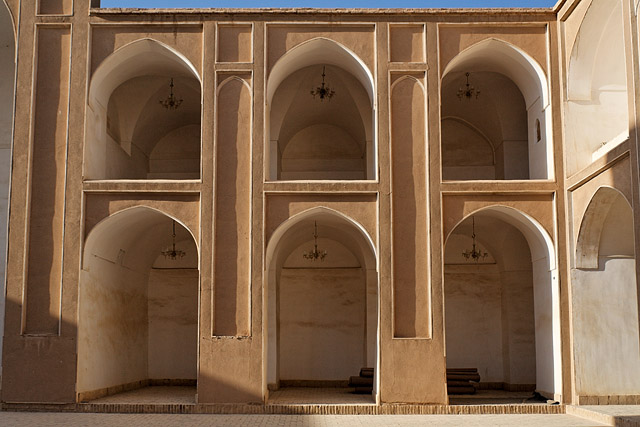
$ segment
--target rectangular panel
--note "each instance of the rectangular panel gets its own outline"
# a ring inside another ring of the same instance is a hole
[[[391,87],[391,152],[392,174],[392,241],[394,328],[394,338],[429,338],[429,320],[430,299],[429,294],[427,184],[426,129],[424,88],[421,80],[411,75],[396,77]]]
[[[249,63],[253,62],[252,24],[244,24],[224,25],[218,24],[218,39],[217,62],[228,62]]]
[[[25,334],[57,334],[60,311],[64,211],[65,205],[64,200],[66,167],[71,35],[70,27],[60,27],[41,27],[37,29],[34,95],[33,132],[31,166],[29,231],[28,240],[28,260],[26,276],[26,313]]]
[[[390,62],[413,63],[424,63],[425,61],[424,25],[414,25],[402,24],[400,25],[390,25],[389,31],[390,57]]]
[[[219,79],[224,81],[219,85],[217,101],[217,128],[216,149],[214,251],[214,319],[213,330],[215,336],[250,336],[250,324],[251,218],[251,196],[252,94],[247,80],[238,76],[226,76],[222,74]]]
[[[73,0],[39,0],[38,7],[38,14],[43,15],[73,15]]]

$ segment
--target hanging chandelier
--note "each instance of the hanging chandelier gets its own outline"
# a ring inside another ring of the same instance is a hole
[[[303,258],[313,261],[320,259],[322,262],[328,253],[325,250],[319,251],[317,241],[318,237],[317,226],[317,222],[314,221],[314,248],[312,251],[304,252],[303,254]]]
[[[179,258],[183,258],[186,254],[184,251],[176,249],[176,223],[174,219],[172,222],[172,246],[160,252],[166,259],[175,260]]]
[[[460,87],[457,92],[457,96],[460,101],[464,98],[471,100],[474,96],[477,100],[480,94],[480,90],[476,89],[474,86],[470,85],[469,80],[470,73],[466,71],[466,87]]]
[[[179,99],[175,97],[173,92],[174,86],[174,80],[172,77],[170,80],[170,95],[166,99],[158,101],[162,106],[168,110],[176,110],[182,103],[184,99]]]
[[[335,94],[335,91],[331,89],[328,85],[325,84],[325,66],[323,66],[322,79],[322,84],[315,89],[311,90],[310,93],[314,98],[314,100],[317,95],[320,99],[322,101],[326,98],[330,100]]]
[[[476,218],[472,217],[472,249],[462,252],[462,255],[468,260],[472,260],[476,262],[487,257],[488,253],[477,249],[476,244],[475,237],[476,239],[475,230],[475,219]]]

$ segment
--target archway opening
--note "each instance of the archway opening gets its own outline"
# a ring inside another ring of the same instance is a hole
[[[143,39],[132,43],[111,54],[98,68],[92,78],[90,86],[84,175],[86,179],[162,179],[179,180],[200,178],[201,136],[201,84],[197,73],[188,60],[161,43],[148,39]]]
[[[458,224],[447,239],[444,258],[447,382],[450,404],[470,404],[481,399],[489,403],[533,403],[559,398],[561,391],[559,308],[553,269],[553,250],[543,232],[527,217],[510,208],[492,207],[475,213]],[[476,259],[464,256],[474,249],[482,255]]]
[[[370,73],[355,55],[336,43],[326,39],[314,39],[292,49],[278,61],[271,72],[267,87],[268,133],[269,142],[266,154],[268,167],[267,176],[269,180],[370,180],[376,178],[373,87]],[[323,85],[334,94],[330,98],[310,93]]]
[[[271,238],[268,249],[266,320],[267,328],[267,380],[270,402],[286,403],[291,393],[303,387],[309,396],[309,403],[323,403],[326,398],[355,403],[371,403],[376,392],[378,293],[378,282],[375,256],[369,239],[357,225],[336,212],[326,209],[316,209],[291,219],[281,225]],[[317,226],[317,252],[327,254],[323,259],[312,260],[305,256],[316,247],[314,232]]]
[[[574,339],[573,339],[577,395],[579,399],[589,396],[640,395],[640,366],[636,266],[635,260],[633,211],[625,197],[614,188],[602,187],[594,195],[584,214],[577,239],[575,266],[572,270],[572,296]]]
[[[568,87],[567,100],[565,106],[565,130],[567,151],[566,160],[567,173],[571,176],[628,139],[629,131],[628,91],[626,72],[626,60],[622,4],[621,0],[598,0],[591,3],[579,30],[569,59],[567,83]]]
[[[195,402],[197,374],[199,269],[198,250],[192,234],[183,225],[159,211],[138,206],[113,215],[102,221],[90,232],[85,243],[79,289],[77,394],[79,401],[93,400],[119,392],[151,386],[170,386],[168,397],[177,395],[186,402]],[[177,257],[173,260],[169,251],[174,250],[174,242]]]
[[[441,144],[443,180],[509,180],[548,179],[552,177],[551,133],[548,128],[550,121],[546,79],[540,66],[530,57],[513,46],[498,40],[490,39],[476,44],[457,55],[447,66],[443,73],[441,89]],[[475,91],[465,93],[471,86]]]

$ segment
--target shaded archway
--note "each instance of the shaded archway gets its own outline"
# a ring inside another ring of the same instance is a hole
[[[574,174],[624,141],[629,138],[629,120],[625,46],[622,2],[618,0],[593,0],[582,22],[569,58],[567,82],[567,99],[565,106],[566,167],[569,175]]]
[[[96,70],[91,80],[88,101],[84,175],[85,179],[200,179],[200,161],[201,85],[199,76],[193,65],[184,57],[166,45],[151,39],[141,39],[119,49],[104,60]],[[167,108],[160,103],[167,100],[172,92],[179,103],[178,108]]]
[[[575,266],[572,270],[573,343],[576,383],[576,394],[580,397],[627,395],[640,395],[640,349],[638,321],[637,287],[634,239],[635,232],[632,208],[625,197],[618,190],[608,187],[601,187],[596,192],[587,207],[581,222],[576,245]]]
[[[267,85],[267,133],[266,156],[268,168],[266,175],[269,180],[353,180],[376,179],[375,120],[375,103],[373,79],[370,71],[355,54],[336,42],[323,38],[316,38],[292,48],[276,63],[270,73]],[[325,73],[326,83],[336,93],[333,98],[324,100],[310,96],[310,91],[321,85]]]
[[[548,179],[553,177],[553,163],[550,124],[551,119],[547,80],[543,70],[535,60],[518,48],[506,42],[495,39],[487,39],[464,50],[449,62],[442,74],[441,97],[443,180]],[[458,98],[458,89],[466,88],[467,72],[470,85],[480,90],[480,97]],[[477,158],[476,153],[484,154]]]
[[[541,225],[518,210],[502,206],[492,206],[475,212],[460,222],[448,236],[445,248],[445,291],[447,368],[478,368],[484,388],[501,388],[507,391],[525,391],[534,389],[548,398],[559,400],[561,393],[560,325],[559,292],[555,268],[555,251],[551,239]],[[472,248],[472,216],[475,222],[477,248],[489,255],[477,261],[465,259],[461,253]]]
[[[266,329],[266,381],[270,390],[276,390],[282,386],[345,386],[350,376],[356,376],[363,366],[377,369],[378,351],[378,279],[375,250],[371,239],[361,226],[341,213],[327,208],[319,207],[301,213],[287,220],[274,231],[266,250],[266,270],[265,281],[266,295],[264,308]],[[327,252],[325,259],[313,261],[304,258],[302,254],[314,248],[314,225],[318,228],[318,248]],[[375,395],[377,388],[374,380],[373,391]]]
[[[152,385],[195,385],[197,377],[199,265],[198,249],[192,233],[176,220],[157,210],[145,207],[135,207],[114,214],[102,221],[91,230],[85,242],[79,288],[78,339],[78,373],[76,390],[80,401],[92,399],[124,390]],[[172,248],[172,227],[175,223],[176,249],[186,254],[175,259],[165,257],[162,252]]]
[[[5,298],[6,294],[5,288],[6,284],[5,275],[6,263],[9,207],[8,207],[11,166],[11,160],[14,120],[15,90],[15,76],[16,72],[15,53],[15,39],[13,19],[10,11],[3,0],[0,4],[0,184],[0,232],[0,292],[0,331],[4,331]],[[0,334],[0,360],[2,360],[2,338],[4,334]],[[2,371],[0,365],[0,376]]]

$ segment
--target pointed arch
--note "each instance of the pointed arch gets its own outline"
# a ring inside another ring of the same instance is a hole
[[[451,72],[466,71],[489,71],[501,73],[513,81],[524,95],[527,110],[535,103],[538,98],[542,98],[542,107],[546,108],[549,102],[548,84],[545,72],[537,61],[521,49],[508,42],[494,38],[489,38],[473,45],[462,51],[448,63],[442,74],[442,79]]]
[[[372,73],[361,59],[353,52],[338,42],[323,37],[319,37],[304,42],[292,48],[280,58],[272,68],[267,81],[267,104],[270,105],[277,89],[284,80],[295,71],[308,66],[320,64],[334,65],[342,68],[357,78],[365,89],[369,97],[371,104],[375,109],[375,86]]]
[[[238,76],[232,76],[228,77],[218,84],[218,87],[216,91],[216,92],[218,96],[220,92],[225,85],[230,83],[235,80],[239,81],[240,82],[250,91],[251,91],[251,85],[244,79]]]
[[[621,198],[632,208],[628,200],[620,190],[607,186],[601,186],[595,192],[588,205],[580,223],[580,227],[576,243],[576,267],[582,269],[599,269],[599,253],[601,237],[608,214],[616,199]]]
[[[143,38],[127,44],[109,55],[95,70],[89,84],[85,150],[84,175],[86,179],[196,179],[200,177],[201,137],[193,131],[188,138],[188,144],[164,144],[165,151],[152,158],[151,153],[156,145],[164,138],[177,138],[171,132],[186,125],[201,125],[202,109],[202,81],[194,65],[183,55],[171,47],[151,38]],[[174,78],[177,84],[176,96],[183,101],[177,114],[167,114],[168,110],[158,107],[158,100],[164,98]]]
[[[445,245],[448,238],[457,227],[468,218],[481,212],[488,212],[494,217],[502,220],[518,229],[525,237],[531,249],[532,261],[548,259],[549,265],[549,269],[552,270],[556,268],[556,255],[552,238],[540,223],[530,216],[521,211],[511,207],[500,205],[494,205],[481,208],[465,216],[452,227],[450,232],[445,237]]]
[[[94,226],[89,232],[84,240],[83,249],[82,266],[85,265],[87,255],[100,244],[108,254],[113,254],[112,259],[117,259],[117,251],[130,244],[134,244],[137,240],[139,235],[163,222],[168,218],[174,221],[185,229],[191,237],[198,250],[198,259],[199,257],[199,244],[198,240],[191,229],[180,219],[158,209],[144,205],[140,205],[124,209],[114,213],[103,219]],[[115,240],[108,239],[112,236]],[[104,246],[106,242],[108,247]]]
[[[557,400],[562,393],[562,367],[560,317],[560,295],[558,278],[555,247],[550,236],[539,222],[525,213],[517,209],[501,205],[493,205],[481,208],[467,215],[457,223],[445,237],[445,245],[455,229],[466,219],[474,215],[481,214],[503,221],[519,230],[527,241],[531,255],[533,279],[535,314],[536,380],[537,390],[544,395],[550,395]]]
[[[144,38],[132,42],[118,49],[106,58],[98,67],[91,78],[89,90],[89,102],[96,100],[106,106],[106,102],[113,90],[126,80],[147,74],[154,74],[154,70],[161,68],[177,76],[194,77],[201,83],[201,78],[195,66],[181,53],[161,42],[150,38]]]
[[[416,77],[409,75],[404,75],[392,83],[390,87],[390,92],[393,92],[395,86],[404,80],[409,79],[414,80],[420,87],[424,92],[425,89],[424,84],[418,79]]]
[[[319,233],[321,237],[338,243],[355,257],[360,265],[356,270],[362,270],[357,273],[359,286],[364,286],[365,294],[356,298],[363,307],[364,311],[358,321],[365,325],[364,335],[359,338],[366,349],[363,354],[369,366],[375,366],[374,394],[378,389],[379,355],[379,334],[378,330],[379,304],[379,287],[377,251],[373,239],[362,225],[343,213],[320,205],[294,215],[283,222],[274,230],[269,239],[265,253],[264,295],[263,304],[263,322],[266,331],[263,335],[266,361],[264,365],[265,385],[265,394],[267,385],[278,385],[280,381],[281,339],[281,328],[275,326],[279,324],[280,314],[276,302],[281,296],[282,277],[285,261],[294,250],[311,238],[309,232],[317,220]],[[340,300],[340,296],[336,294],[329,294],[328,306]],[[352,281],[346,281],[344,285],[357,284]],[[316,274],[324,274],[321,267]],[[289,291],[289,298],[293,297]]]
[[[326,219],[330,225],[337,226],[342,225],[344,231],[344,226],[348,230],[347,234],[350,238],[360,240],[359,249],[365,254],[368,252],[370,256],[364,256],[364,264],[370,269],[375,268],[377,271],[377,252],[373,240],[365,229],[361,224],[344,214],[331,208],[323,207],[315,207],[297,214],[288,219],[277,227],[271,236],[266,250],[265,267],[268,270],[277,260],[277,252],[279,252],[281,243],[285,238],[290,238],[299,244],[309,239],[307,233],[298,234],[294,232],[303,222],[307,222],[313,219]],[[294,247],[294,242],[290,245]]]
[[[505,41],[495,38],[488,38],[467,48],[454,57],[446,66],[442,73],[442,82],[450,73],[477,72],[483,72],[500,74],[513,82],[522,95],[526,115],[522,119],[523,128],[527,128],[527,135],[523,135],[522,142],[527,141],[526,146],[518,146],[518,150],[527,150],[528,156],[528,173],[524,174],[524,164],[519,171],[515,171],[515,176],[526,175],[526,179],[552,179],[554,174],[552,119],[548,80],[542,67],[535,59],[518,47]],[[535,130],[536,119],[541,122],[541,138],[538,142]]]
[[[77,381],[76,388],[79,400],[112,394],[126,384],[163,378],[171,378],[197,382],[198,334],[199,253],[197,242],[192,232],[180,219],[149,206],[135,206],[114,213],[101,221],[88,232],[83,248],[78,297]],[[167,261],[161,251],[173,244],[177,250],[184,250],[186,256]],[[172,221],[176,222],[175,233],[176,237],[172,238]]]

